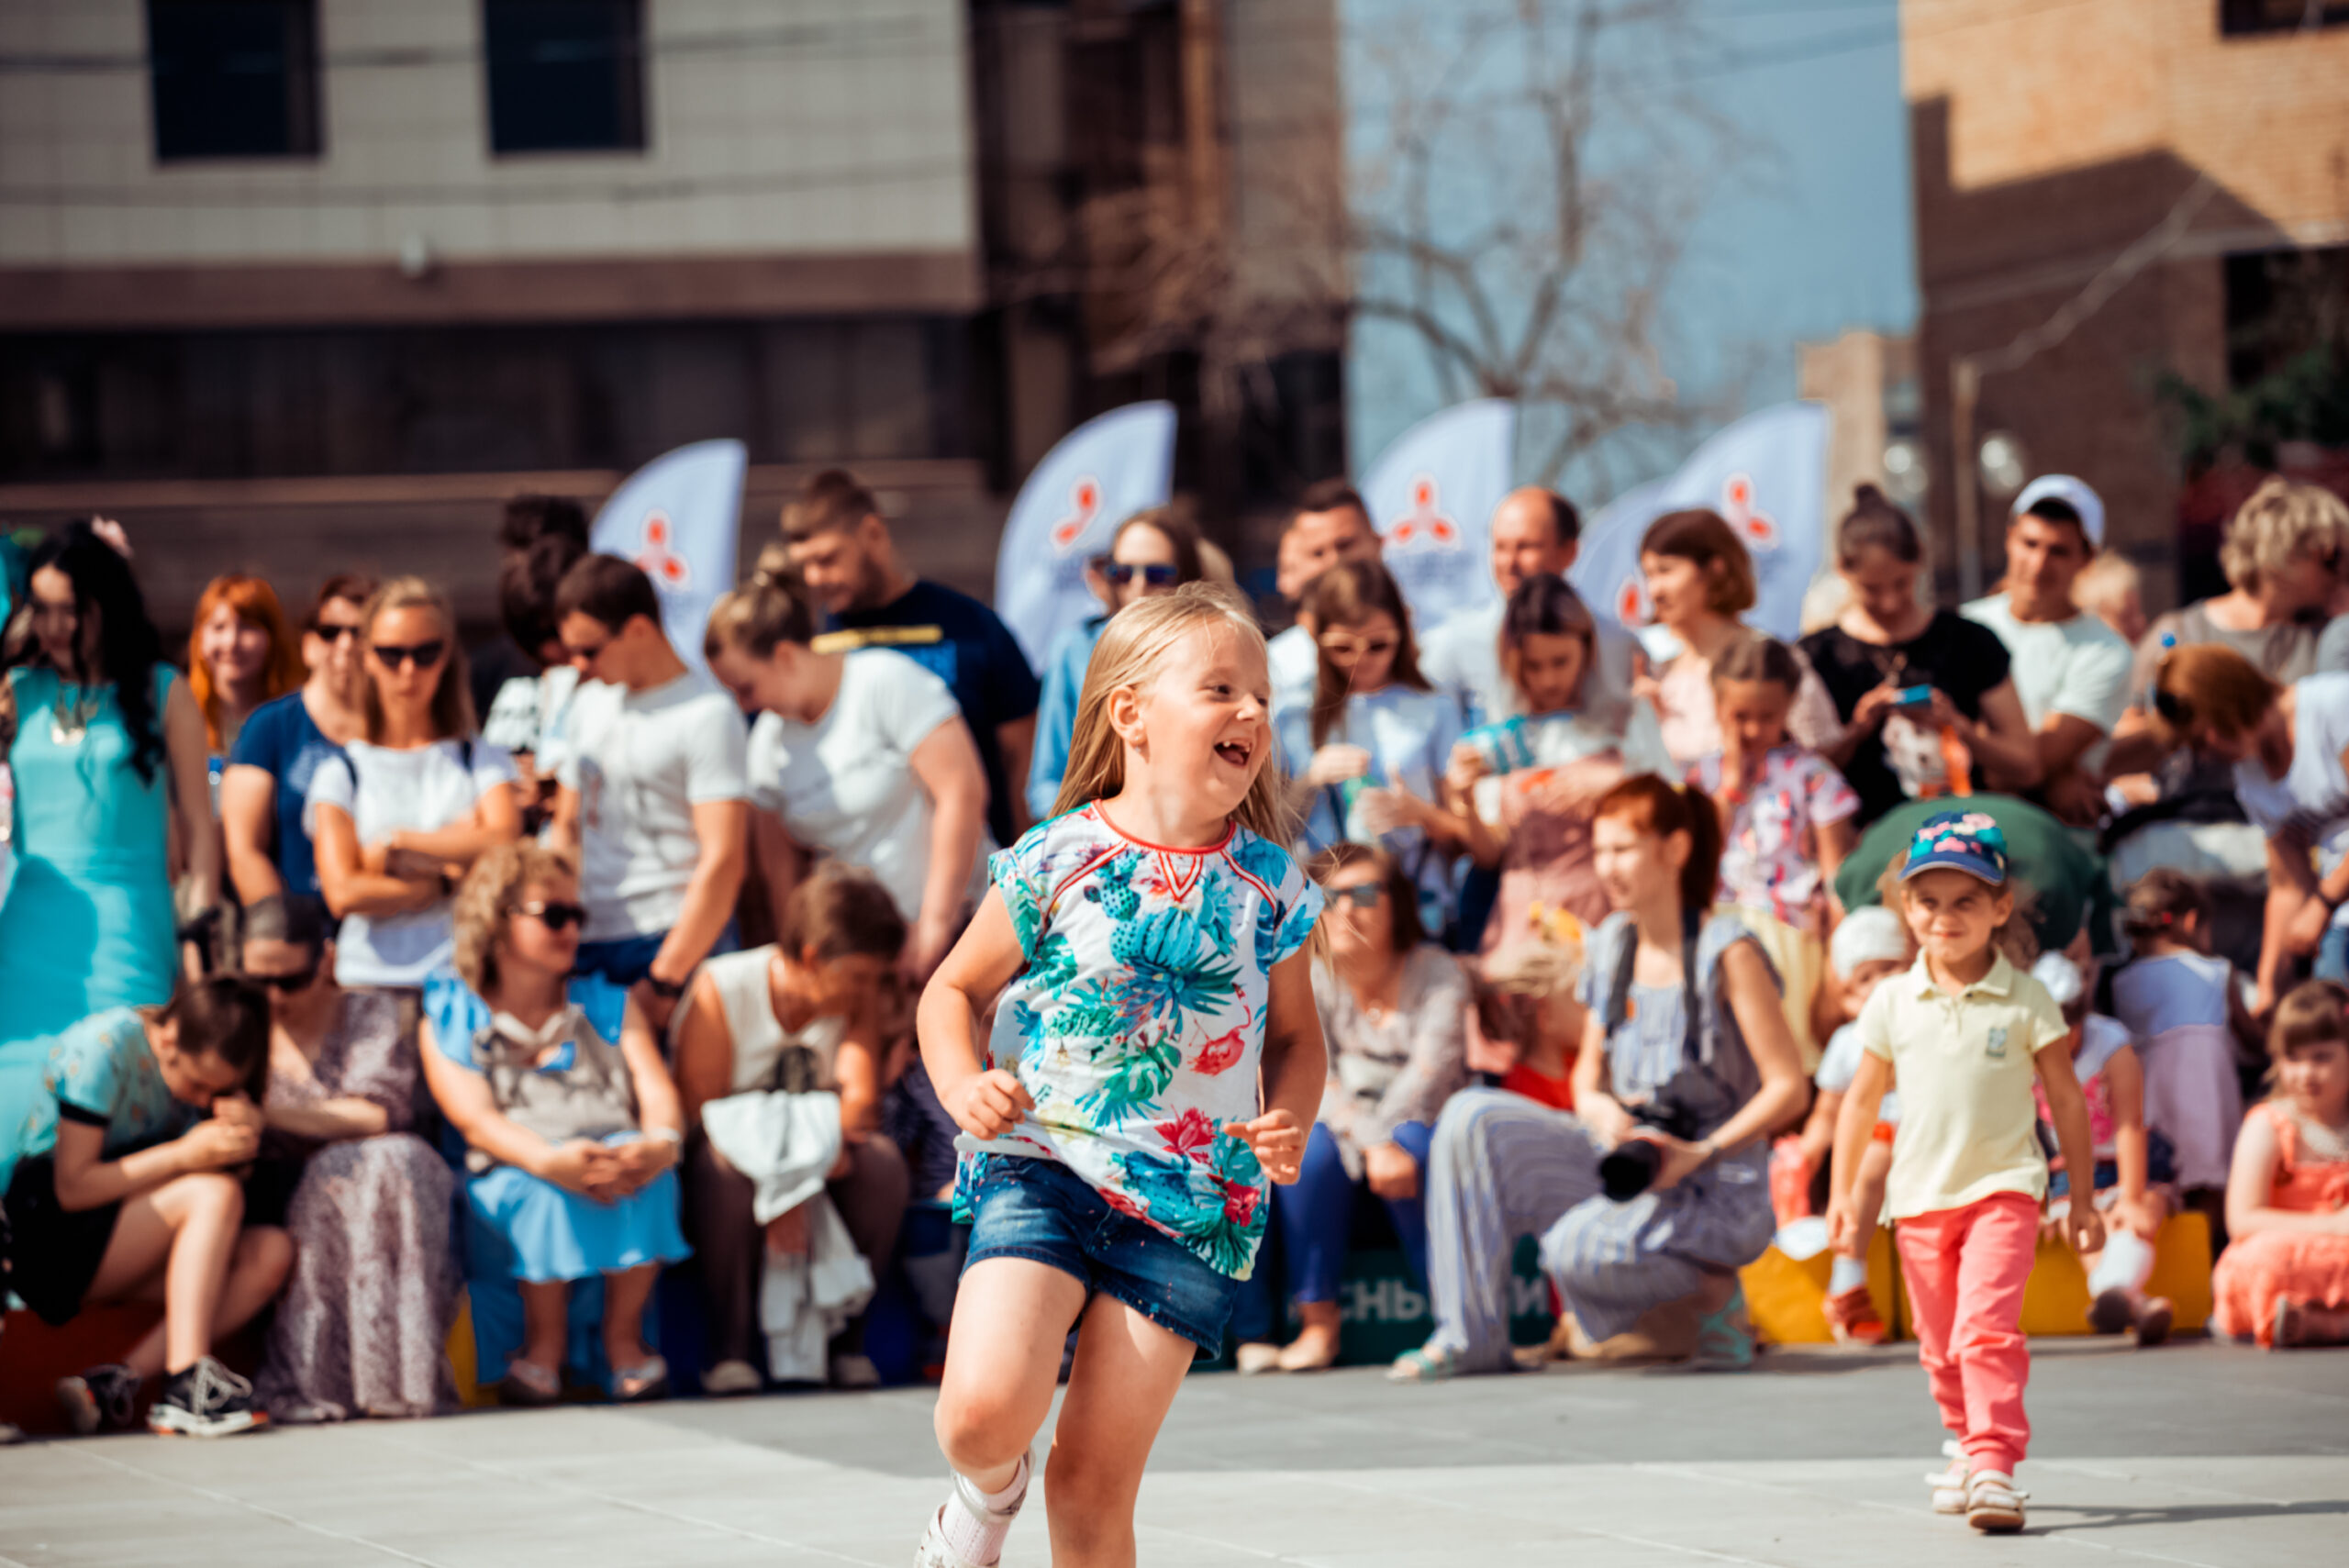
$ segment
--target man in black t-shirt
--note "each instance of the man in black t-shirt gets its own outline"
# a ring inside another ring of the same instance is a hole
[[[845,470],[818,473],[783,513],[782,528],[795,570],[827,617],[829,628],[815,644],[827,653],[870,646],[894,649],[933,671],[951,687],[974,740],[989,782],[988,826],[998,845],[1009,846],[1026,823],[1019,784],[1028,775],[1041,688],[1016,640],[994,612],[975,598],[905,573],[873,495]]]

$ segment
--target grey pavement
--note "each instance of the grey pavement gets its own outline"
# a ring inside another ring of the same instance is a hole
[[[1286,1379],[1196,1375],[1179,1396],[1141,1493],[1141,1562],[1178,1568],[1275,1562],[1362,1568],[1493,1562],[1694,1568],[1701,1564],[2209,1564],[2215,1568],[2349,1563],[2349,1352],[2262,1353],[2199,1342],[2140,1353],[2110,1342],[2043,1341],[2035,1349],[2031,1531],[1989,1540],[1927,1512],[1922,1480],[1941,1439],[1911,1351],[1776,1352],[1745,1376],[1573,1366],[1537,1374],[1396,1389],[1367,1370]],[[855,1563],[901,1568],[942,1487],[925,1389],[619,1409],[589,1407],[273,1432],[207,1443],[133,1436],[0,1449],[0,1564],[279,1568],[406,1563],[467,1568]],[[1015,1568],[1048,1562],[1041,1508],[1030,1506],[1005,1558]]]

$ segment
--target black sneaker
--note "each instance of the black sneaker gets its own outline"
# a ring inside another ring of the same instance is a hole
[[[90,1436],[104,1430],[128,1429],[135,1422],[137,1398],[141,1380],[134,1371],[120,1363],[106,1363],[58,1380],[56,1394],[72,1429],[78,1435]]]
[[[161,1435],[224,1436],[250,1429],[267,1421],[255,1401],[250,1384],[206,1355],[187,1369],[168,1378],[162,1396],[150,1408],[147,1418],[150,1429]]]

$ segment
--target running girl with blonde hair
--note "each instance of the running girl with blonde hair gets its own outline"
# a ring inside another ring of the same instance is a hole
[[[1079,1326],[1078,1346],[1049,1461],[1052,1559],[1063,1568],[1134,1562],[1133,1505],[1155,1433],[1197,1352],[1218,1351],[1239,1284],[1250,1276],[1267,1218],[1267,1181],[1294,1184],[1328,1070],[1304,950],[1323,900],[1281,846],[1292,828],[1274,753],[1266,648],[1252,620],[1228,590],[1195,583],[1126,607],[1106,627],[1084,684],[1057,814],[990,860],[991,891],[924,993],[917,1019],[924,1060],[942,1103],[964,1133],[954,1206],[973,1225],[935,1424],[954,1489],[930,1519],[917,1561],[926,1568],[983,1568],[996,1562],[1031,1477],[1030,1445],[1050,1410],[1067,1329]],[[981,1047],[975,1021],[994,1003],[993,1037]]]

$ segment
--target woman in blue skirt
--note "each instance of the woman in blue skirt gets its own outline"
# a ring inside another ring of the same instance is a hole
[[[429,1007],[423,1026],[425,1076],[443,1112],[467,1143],[469,1229],[503,1241],[523,1301],[523,1349],[509,1362],[500,1393],[510,1404],[544,1405],[559,1398],[570,1284],[601,1274],[606,1284],[602,1336],[617,1399],[656,1399],[667,1394],[667,1365],[643,1341],[643,1316],[661,1267],[689,1255],[679,1227],[676,1166],[682,1145],[682,1108],[652,1032],[634,1001],[628,1002],[613,1044],[567,987],[584,917],[570,858],[531,843],[499,845],[476,862],[455,898],[455,970],[486,1011],[486,1022],[451,1029],[462,1010]]]

